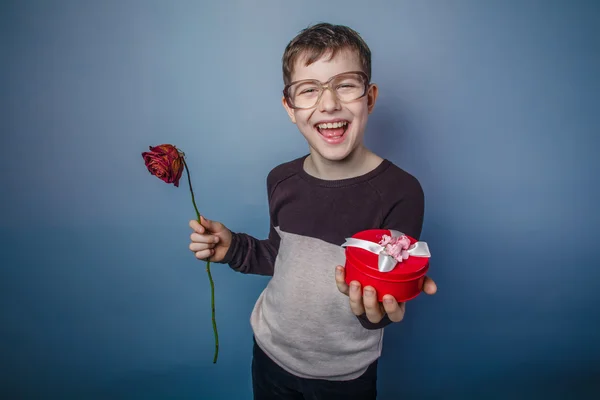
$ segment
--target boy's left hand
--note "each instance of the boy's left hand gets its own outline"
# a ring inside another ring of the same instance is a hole
[[[399,322],[404,318],[406,302],[402,302],[398,303],[394,297],[386,294],[383,298],[383,304],[378,302],[376,292],[374,288],[370,286],[365,286],[362,296],[360,283],[356,281],[351,281],[350,287],[345,281],[345,271],[344,267],[337,265],[336,270],[335,277],[338,290],[349,297],[350,301],[350,306],[354,314],[358,316],[365,314],[370,322],[377,323],[381,321],[386,313],[392,322]],[[434,281],[430,277],[425,277],[422,290],[427,294],[432,295],[436,293],[437,287]]]

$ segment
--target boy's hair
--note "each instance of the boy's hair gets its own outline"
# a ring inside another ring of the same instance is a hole
[[[346,26],[340,25],[334,25],[327,23],[320,23],[303,29],[287,46],[282,57],[283,77],[285,86],[291,82],[291,77],[296,62],[300,56],[305,56],[307,66],[315,62],[325,55],[328,55],[331,59],[339,50],[349,49],[356,52],[362,65],[363,72],[367,74],[369,83],[371,79],[371,51],[366,43],[357,32]]]

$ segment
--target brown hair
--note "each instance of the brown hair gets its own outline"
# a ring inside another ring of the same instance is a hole
[[[305,56],[307,66],[327,55],[332,59],[339,50],[349,49],[354,51],[358,54],[363,70],[367,74],[369,83],[371,79],[371,51],[365,42],[357,32],[346,26],[340,25],[334,25],[327,23],[320,23],[303,29],[287,46],[282,57],[282,64],[284,84],[286,85],[291,82],[291,76],[296,62],[300,56]]]

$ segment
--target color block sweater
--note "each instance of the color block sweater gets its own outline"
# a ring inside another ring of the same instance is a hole
[[[365,315],[357,316],[352,313],[347,296],[338,291],[335,281],[335,265],[345,265],[345,252],[341,245],[349,237],[359,231],[367,229],[395,229],[418,239],[421,233],[424,211],[424,195],[420,184],[416,178],[387,160],[368,173],[358,177],[340,180],[322,180],[306,173],[303,168],[304,156],[276,167],[268,174],[267,183],[270,223],[268,239],[260,240],[246,234],[233,232],[232,244],[223,262],[241,273],[273,276],[255,304],[250,321],[257,343],[270,358],[284,369],[298,377],[334,380],[349,380],[360,376],[381,354],[384,327],[391,322],[386,318],[377,324],[370,323]]]

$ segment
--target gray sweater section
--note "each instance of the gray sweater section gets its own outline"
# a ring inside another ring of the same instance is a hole
[[[270,219],[270,230],[268,239],[260,240],[243,233],[233,233],[232,244],[223,262],[238,272],[273,276],[257,300],[250,319],[257,343],[270,358],[288,372],[300,377],[317,379],[348,380],[358,377],[381,355],[383,328],[391,322],[386,318],[378,324],[369,323],[365,315],[356,317],[350,309],[348,297],[338,291],[335,282],[335,266],[345,264],[345,254],[341,245],[346,238],[361,230],[377,228],[398,230],[419,239],[421,233],[424,210],[424,199],[420,184],[413,176],[386,160],[372,171],[360,177],[334,181],[322,180],[309,175],[302,168],[305,156],[273,168],[267,179]]]

